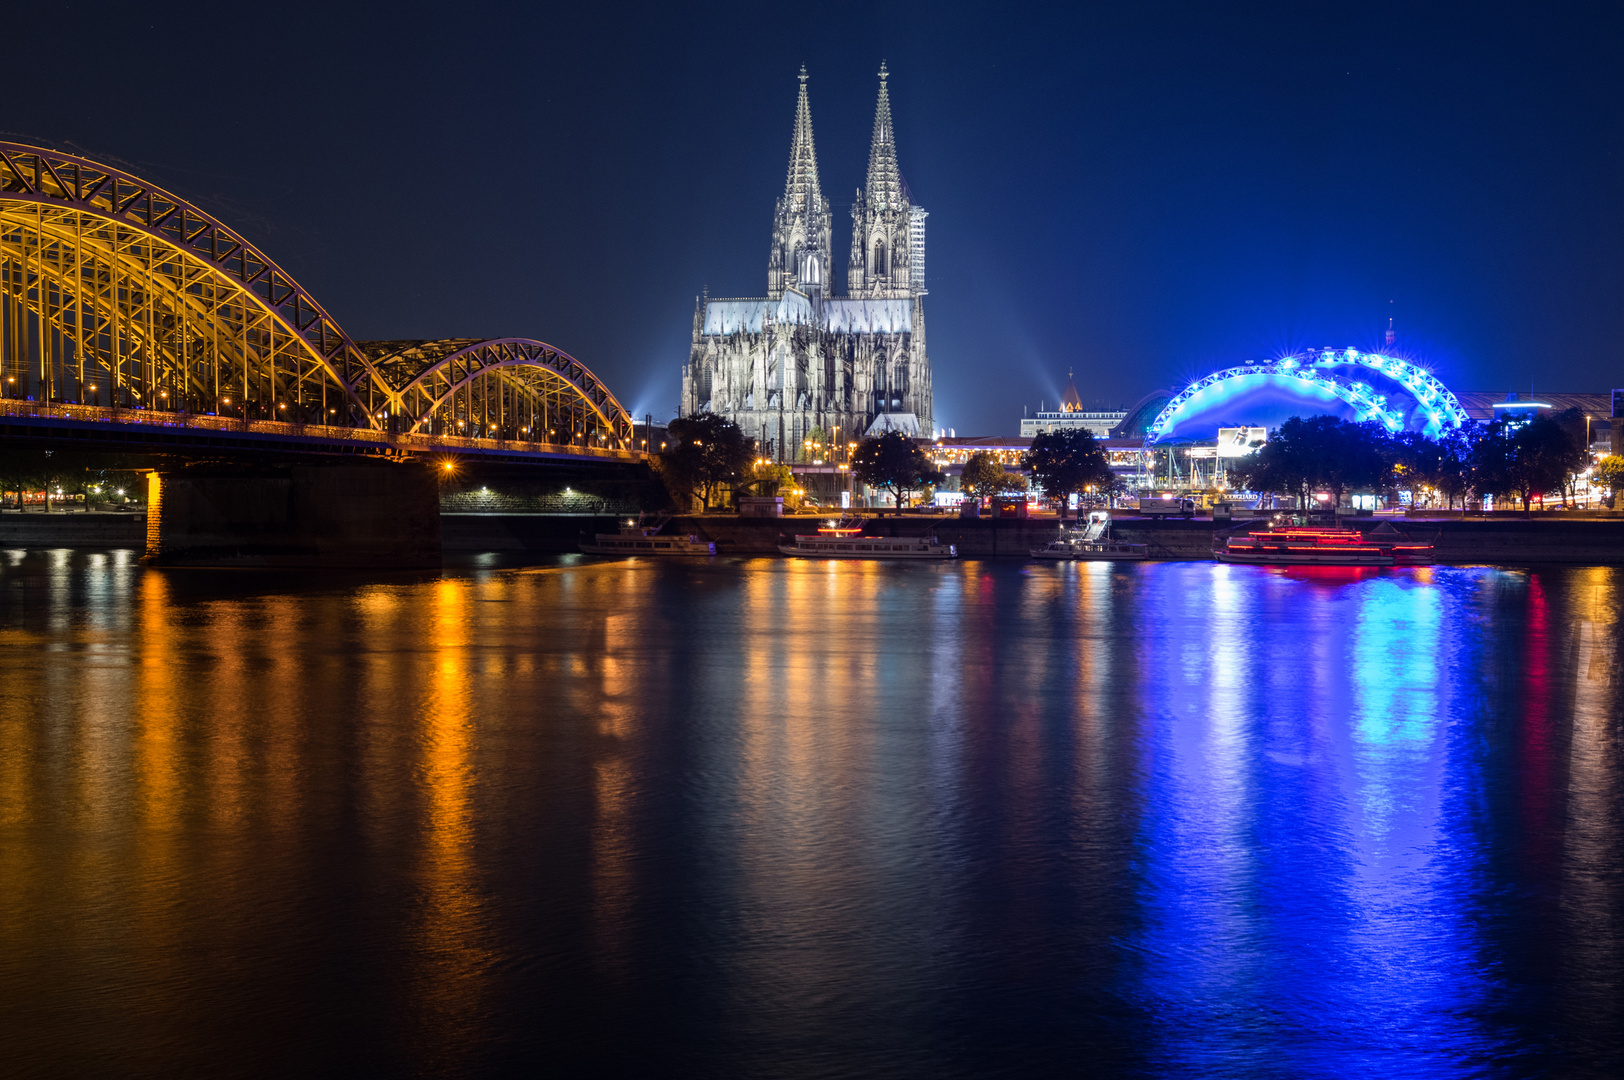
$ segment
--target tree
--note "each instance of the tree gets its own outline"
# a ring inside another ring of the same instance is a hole
[[[1470,443],[1469,462],[1472,491],[1479,497],[1492,497],[1511,494],[1516,490],[1517,478],[1516,451],[1514,431],[1506,422],[1497,420],[1485,425],[1475,425],[1468,436]]]
[[[963,491],[976,497],[985,497],[1013,490],[1025,490],[1026,478],[1021,474],[1008,472],[1002,463],[991,453],[983,451],[972,454],[963,466],[960,484]]]
[[[1437,454],[1435,469],[1430,481],[1437,491],[1445,497],[1447,508],[1453,508],[1457,499],[1464,501],[1471,488],[1470,457],[1471,448],[1469,431],[1465,429],[1455,429],[1444,433],[1436,440]]]
[[[852,459],[852,472],[857,479],[871,486],[891,490],[900,508],[910,493],[944,481],[944,477],[917,442],[902,432],[893,431],[874,437],[862,439]]]
[[[1306,505],[1313,467],[1306,457],[1305,448],[1299,441],[1287,439],[1283,434],[1284,426],[1272,432],[1268,441],[1256,450],[1232,461],[1227,468],[1230,480],[1245,490],[1261,493],[1289,494],[1298,497],[1300,506]]]
[[[786,489],[794,488],[794,476],[790,466],[757,459],[753,461],[744,471],[744,485],[752,488],[754,494],[768,497],[780,494]]]
[[[98,451],[46,450],[34,447],[0,449],[0,501],[9,501],[14,492],[16,503],[20,507],[25,492],[42,491],[46,494],[46,508],[66,497],[83,494],[87,505],[108,500],[118,488],[135,489],[143,459],[140,455]]]
[[[1110,468],[1109,459],[1090,431],[1079,429],[1049,432],[1037,434],[1023,460],[1023,466],[1048,497],[1062,499],[1072,494],[1081,494],[1091,488],[1102,492],[1112,490],[1118,480]]]
[[[1551,414],[1551,418],[1568,436],[1576,452],[1570,456],[1563,481],[1563,496],[1565,505],[1569,498],[1577,501],[1577,476],[1590,463],[1589,440],[1589,423],[1584,412],[1576,406]]]
[[[1533,495],[1538,494],[1543,499],[1545,493],[1555,490],[1561,493],[1572,474],[1582,469],[1587,453],[1559,417],[1537,416],[1516,428],[1512,438],[1515,448],[1515,463],[1513,471],[1513,488],[1520,496],[1526,513]]]
[[[749,488],[754,495],[769,497],[776,495],[784,498],[786,507],[793,510],[801,505],[805,493],[797,485],[792,468],[788,465],[761,460],[756,460],[745,470],[743,488]]]
[[[1307,419],[1292,417],[1271,433],[1268,442],[1257,451],[1238,460],[1230,467],[1231,475],[1252,491],[1296,494],[1305,508],[1313,491],[1330,491],[1333,506],[1340,505],[1343,495],[1350,489],[1365,487],[1384,490],[1392,480],[1394,460],[1389,434],[1376,422],[1353,423],[1333,416],[1318,416]]]
[[[1609,455],[1602,458],[1596,467],[1593,478],[1595,483],[1608,489],[1607,503],[1610,507],[1614,504],[1614,498],[1621,488],[1624,488],[1624,458],[1617,455]]]
[[[1461,428],[1441,433],[1435,440],[1420,432],[1403,432],[1392,437],[1389,442],[1389,457],[1396,485],[1412,492],[1429,491],[1443,497],[1447,507],[1452,508],[1456,499],[1463,497],[1470,488],[1470,475],[1467,463],[1471,447],[1466,434]]]
[[[699,498],[707,511],[711,508],[713,495],[729,485],[739,482],[757,455],[754,440],[745,437],[737,424],[709,411],[673,420],[668,427],[668,449],[660,455],[661,473],[676,494],[686,494]]]

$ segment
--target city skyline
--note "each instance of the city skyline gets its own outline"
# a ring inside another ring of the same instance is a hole
[[[7,138],[78,150],[179,190],[271,250],[358,337],[496,332],[540,338],[592,365],[636,414],[673,415],[696,295],[754,295],[783,166],[785,87],[804,62],[816,88],[821,164],[840,237],[868,147],[874,70],[889,64],[908,181],[931,215],[932,359],[938,425],[976,434],[1015,430],[1023,407],[1055,399],[1071,367],[1085,403],[1124,404],[1218,368],[1323,346],[1376,349],[1393,315],[1401,350],[1456,388],[1598,390],[1613,385],[1624,273],[1623,85],[1604,55],[1618,28],[1607,13],[1550,20],[1509,8],[1454,7],[1362,9],[1357,17],[1265,5],[1242,17],[1179,6],[1114,13],[945,7],[926,20],[901,7],[847,8],[792,34],[789,21],[751,15],[753,39],[710,63],[711,43],[749,9],[712,8],[699,18],[650,12],[626,29],[593,14],[563,17],[520,9],[390,20],[332,13],[273,27],[236,12],[210,21],[201,39],[276,73],[276,109],[142,73],[137,58],[162,44],[161,29],[131,13],[24,14],[16,25],[18,88],[0,112]],[[48,41],[72,26],[86,29],[80,80],[47,78]]]

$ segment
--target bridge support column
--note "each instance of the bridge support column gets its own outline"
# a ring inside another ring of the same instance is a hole
[[[398,569],[438,568],[441,562],[438,478],[424,463],[367,463],[247,469],[213,466],[158,471],[149,477],[146,562],[161,565]]]

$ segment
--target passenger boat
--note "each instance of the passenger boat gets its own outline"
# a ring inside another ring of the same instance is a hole
[[[906,537],[863,536],[861,527],[841,524],[823,527],[815,534],[794,535],[792,544],[778,544],[779,551],[786,555],[819,558],[893,559],[950,559],[956,557],[956,546],[942,545],[934,535]]]
[[[1054,560],[1091,560],[1134,561],[1147,559],[1147,544],[1113,541],[1109,535],[1110,514],[1103,512],[1090,512],[1085,529],[1068,533],[1063,533],[1044,548],[1029,550],[1032,558]]]
[[[617,534],[597,534],[589,541],[583,532],[580,544],[581,551],[589,554],[610,555],[694,555],[707,556],[715,554],[715,544],[692,534],[661,536],[657,535],[664,522],[664,518],[650,525],[639,519],[638,523],[627,522]]]
[[[1270,565],[1384,566],[1408,566],[1431,565],[1434,545],[1415,541],[1384,521],[1380,526],[1365,533],[1350,528],[1289,526],[1252,530],[1240,535],[1214,540],[1214,555],[1220,561],[1227,563]]]

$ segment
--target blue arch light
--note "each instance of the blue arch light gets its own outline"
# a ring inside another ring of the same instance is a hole
[[[1241,366],[1215,372],[1189,385],[1169,401],[1146,431],[1151,443],[1170,435],[1178,423],[1235,399],[1238,395],[1267,386],[1324,406],[1338,401],[1351,408],[1358,420],[1376,420],[1395,433],[1412,425],[1433,438],[1447,428],[1458,428],[1469,418],[1457,399],[1444,385],[1424,369],[1403,360],[1381,354],[1328,349],[1321,352],[1289,357],[1270,363]],[[1367,380],[1373,377],[1392,386],[1387,393],[1379,390]],[[1391,392],[1410,401],[1390,402]]]

